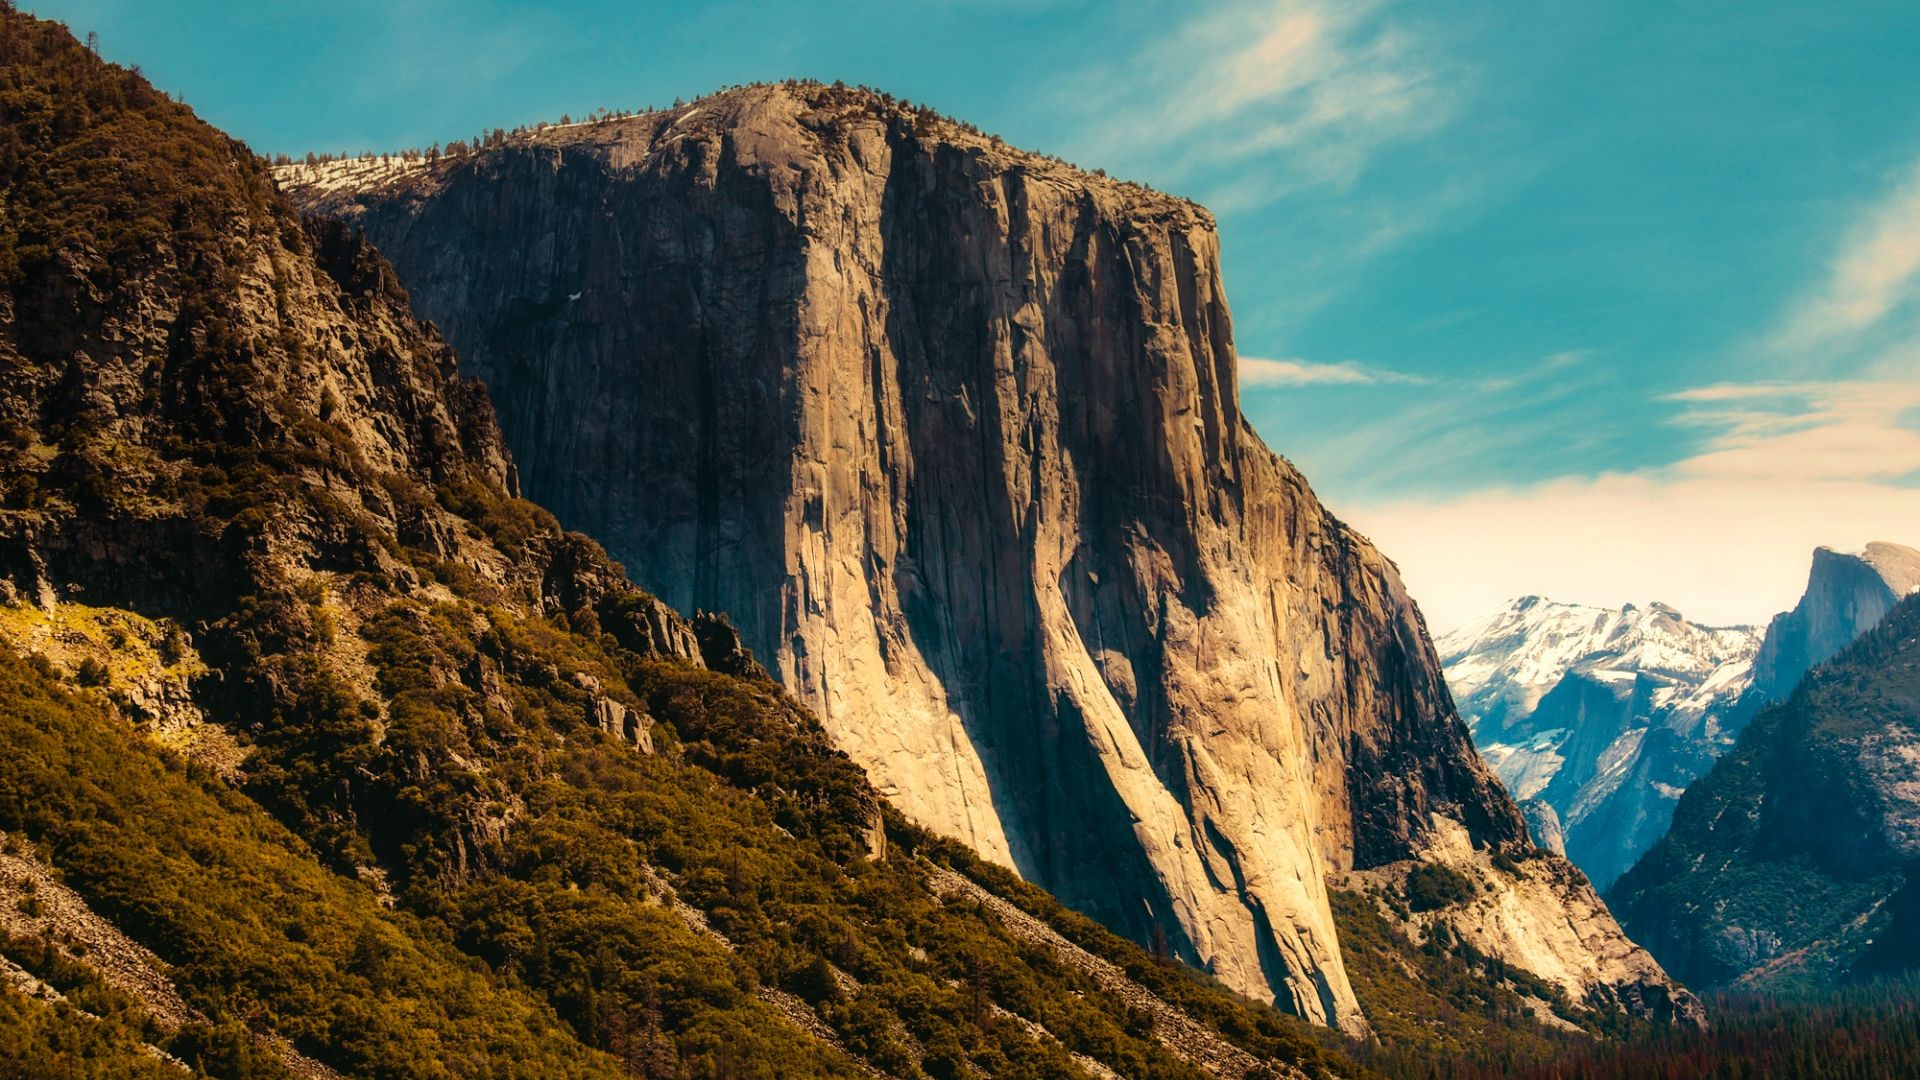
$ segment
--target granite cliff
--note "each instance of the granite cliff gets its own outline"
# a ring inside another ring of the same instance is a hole
[[[1163,964],[957,845],[902,822],[807,712],[755,668],[722,620],[683,617],[633,586],[597,546],[522,498],[484,390],[460,375],[452,349],[412,313],[388,263],[347,227],[299,218],[252,152],[67,33],[0,2],[0,907],[0,1075],[493,1077],[1256,1077],[1361,1074],[1300,1023]]]
[[[1763,700],[1784,700],[1808,670],[1834,656],[1882,620],[1901,599],[1920,588],[1920,550],[1884,541],[1875,541],[1854,552],[1821,546],[1815,550],[1805,591],[1793,610],[1779,614],[1771,621],[1754,662],[1752,685]]]
[[[1591,1004],[1663,1016],[1692,1009],[1565,863],[1546,855],[1526,873],[1489,873],[1493,853],[1531,853],[1522,817],[1481,762],[1454,710],[1422,622],[1390,561],[1321,506],[1298,471],[1263,445],[1239,413],[1231,330],[1212,217],[1192,203],[1080,171],[866,91],[792,83],[734,90],[669,111],[536,130],[438,160],[375,159],[283,168],[278,178],[302,208],[363,228],[492,394],[527,493],[605,543],[639,581],[679,608],[727,611],[749,647],[908,815],[1000,861],[1137,941],[1158,941],[1239,989],[1321,1022],[1364,1030],[1329,906],[1327,878],[1353,870],[1383,889],[1416,861],[1448,862],[1480,876],[1516,917],[1491,922],[1475,945]]]

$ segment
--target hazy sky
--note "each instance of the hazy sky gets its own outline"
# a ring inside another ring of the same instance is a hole
[[[668,3],[339,0],[324,4],[143,0],[28,0],[23,6],[101,35],[102,46],[264,153],[401,148],[596,108],[665,105],[730,83],[795,76],[877,85],[1033,147],[1199,199],[1218,212],[1243,369],[1242,404],[1270,444],[1302,466],[1324,498],[1398,560],[1436,630],[1521,592],[1599,604],[1661,599],[1704,621],[1760,621],[1797,596],[1811,546],[1888,539],[1920,546],[1920,16],[1909,3],[1723,4],[1239,2]]]

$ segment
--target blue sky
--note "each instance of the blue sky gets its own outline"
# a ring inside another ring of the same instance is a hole
[[[26,6],[100,35],[106,56],[132,64],[263,153],[399,148],[605,107],[665,105],[729,83],[794,76],[877,85],[1042,150],[1199,199],[1218,213],[1243,370],[1243,406],[1268,442],[1304,469],[1324,498],[1396,557],[1437,629],[1523,591],[1600,604],[1661,598],[1704,620],[1751,622],[1792,603],[1813,543],[1920,542],[1920,13],[1902,4],[1345,3],[1327,0],[1109,4],[1037,0],[785,4],[405,2],[290,5],[197,0],[39,0]]]

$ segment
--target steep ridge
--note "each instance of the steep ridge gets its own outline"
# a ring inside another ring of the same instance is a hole
[[[1156,940],[1240,990],[1356,1032],[1366,1025],[1343,967],[1325,883],[1328,873],[1451,855],[1456,828],[1474,849],[1527,849],[1524,823],[1479,760],[1452,709],[1426,632],[1391,563],[1322,508],[1300,475],[1261,443],[1241,415],[1213,219],[1193,204],[1066,167],[879,95],[814,83],[740,88],[665,112],[534,131],[448,158],[290,166],[277,175],[301,206],[365,229],[493,394],[529,493],[608,544],[642,582],[682,609],[727,610],[750,646],[890,797],[918,821],[973,846],[1141,943]],[[1610,968],[1581,988],[1605,1007],[1667,993],[1656,970]],[[1541,878],[1510,881],[1547,912],[1576,904]],[[1491,950],[1524,967],[1530,943],[1512,939]],[[1598,903],[1589,930],[1624,942]]]
[[[1832,657],[1869,629],[1878,624],[1899,600],[1920,588],[1920,550],[1878,540],[1855,552],[1822,547],[1815,550],[1807,587],[1796,607],[1773,618],[1754,663],[1753,686],[1765,700],[1784,700],[1808,670]]]
[[[759,672],[721,619],[685,619],[633,586],[598,547],[522,499],[483,391],[458,376],[451,350],[410,312],[390,268],[362,239],[331,223],[302,224],[254,156],[127,71],[102,62],[61,27],[0,7],[0,831],[21,839],[97,935],[148,950],[193,1015],[159,1049],[224,1076],[285,1076],[274,1059],[254,1053],[251,1031],[277,1032],[322,1067],[353,1076],[715,1077],[1208,1075],[1138,1028],[1122,996],[1041,956],[978,903],[952,901],[926,856],[965,872],[975,864],[900,821],[812,718]],[[1181,999],[1262,1072],[1354,1073],[1293,1019],[1191,978]],[[94,996],[78,947],[0,939],[7,969]],[[0,999],[0,1043],[41,1048],[71,1016],[11,993]],[[1169,967],[1118,941],[1108,959],[1145,977]]]
[[[1762,711],[1727,755],[1682,797],[1670,832],[1612,889],[1611,898],[1626,924],[1665,964],[1695,985],[1823,989],[1862,976],[1913,971],[1920,963],[1920,746],[1920,596],[1909,596],[1855,643],[1804,677],[1787,701]]]
[[[1560,849],[1603,890],[1665,832],[1678,795],[1724,751],[1755,707],[1745,703],[1760,634],[1750,627],[1701,627],[1664,604],[1607,609],[1526,597],[1443,636],[1437,643],[1446,677],[1478,747],[1510,792],[1527,809],[1537,840],[1550,848],[1557,833]]]

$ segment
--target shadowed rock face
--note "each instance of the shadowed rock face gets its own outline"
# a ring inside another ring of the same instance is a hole
[[[545,131],[435,165],[290,168],[280,178],[306,207],[363,225],[493,395],[528,494],[605,542],[638,580],[680,607],[728,611],[751,647],[898,804],[926,825],[962,839],[1139,941],[1163,933],[1174,951],[1242,989],[1324,1022],[1364,1028],[1335,940],[1324,875],[1433,855],[1436,822],[1482,847],[1526,844],[1521,817],[1477,758],[1448,697],[1423,626],[1391,563],[1319,505],[1300,474],[1261,443],[1238,412],[1231,331],[1212,218],[1193,204],[1084,174],[865,94],[811,85],[736,90],[671,112]],[[1593,980],[1667,984],[1596,904],[1581,927],[1638,958]]]
[[[1776,616],[1770,624],[1755,661],[1753,686],[1767,700],[1784,700],[1806,672],[1840,652],[1864,632],[1879,623],[1903,597],[1920,588],[1920,550],[1886,542],[1872,542],[1859,551],[1841,551],[1825,547],[1815,549],[1806,592],[1793,610]]]

